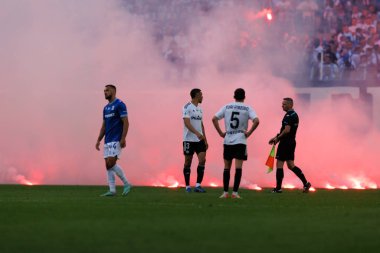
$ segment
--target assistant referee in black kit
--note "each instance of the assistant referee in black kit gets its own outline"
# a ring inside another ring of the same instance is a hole
[[[276,186],[271,192],[278,193],[282,193],[282,183],[284,176],[283,165],[286,160],[287,167],[297,175],[304,185],[303,190],[304,193],[308,193],[311,186],[311,183],[306,180],[305,176],[302,171],[299,167],[295,166],[294,162],[296,143],[296,134],[298,127],[299,123],[299,119],[297,114],[293,108],[293,98],[284,98],[282,102],[282,108],[286,113],[283,119],[281,128],[280,133],[271,139],[270,138],[269,144],[275,144],[279,142],[276,155],[277,162],[276,163],[277,170],[276,171]]]

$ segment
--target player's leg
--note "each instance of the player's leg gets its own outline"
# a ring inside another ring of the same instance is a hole
[[[307,181],[307,180],[301,169],[294,164],[294,160],[287,160],[286,163],[287,163],[287,167],[302,181],[303,185],[304,192],[307,193],[309,190],[311,186],[311,183]]]
[[[197,174],[197,179],[194,191],[197,192],[201,193],[205,193],[206,192],[201,186],[202,181],[204,176],[205,165],[206,159],[206,146],[203,140],[202,142],[197,143],[196,151],[198,159]]]
[[[126,177],[122,168],[117,164],[117,160],[118,160],[121,154],[121,149],[120,142],[114,142],[110,143],[110,153],[109,162],[112,163],[108,165],[113,167],[109,170],[113,170],[119,178],[120,178],[124,185],[123,195],[127,195],[129,192],[131,188],[131,186],[128,181]]]
[[[191,192],[190,182],[191,166],[192,161],[193,157],[193,155],[185,155],[185,161],[183,171],[184,176],[185,180],[186,188],[186,192]]]
[[[282,193],[282,183],[284,176],[284,172],[283,167],[287,157],[288,157],[288,146],[286,142],[280,141],[280,142],[277,149],[276,156],[277,161],[276,162],[276,187],[271,191],[274,193]]]
[[[272,192],[277,193],[282,193],[282,183],[284,176],[284,172],[283,168],[284,164],[284,161],[277,159],[276,164],[276,186],[272,191]]]
[[[241,198],[238,193],[242,175],[242,172],[243,162],[247,160],[247,146],[243,144],[238,144],[233,146],[234,151],[235,165],[235,172],[234,185],[233,189],[232,198]]]
[[[244,160],[236,159],[235,160],[235,172],[234,183],[232,195],[232,198],[241,198],[239,194],[238,193],[239,188],[241,180],[242,174],[242,168]]]
[[[116,174],[120,179],[123,182],[124,186],[123,192],[122,195],[127,195],[130,191],[132,186],[131,185],[128,181],[123,170],[120,166],[119,164],[115,163],[115,164],[112,169],[113,169]]]
[[[116,189],[115,174],[112,168],[115,164],[116,162],[116,158],[114,157],[106,157],[105,160],[106,167],[107,173],[108,183],[109,187],[109,191],[101,195],[102,196],[114,196],[116,193]]]
[[[190,142],[183,142],[183,148],[184,158],[185,158],[183,171],[186,187],[186,192],[191,192],[190,182],[191,166],[194,152],[194,148],[192,143]]]
[[[232,159],[229,159],[227,156],[227,159],[224,159],[224,163],[223,180],[223,185],[224,191],[220,198],[228,198],[229,185],[230,177],[230,172],[232,164]]]

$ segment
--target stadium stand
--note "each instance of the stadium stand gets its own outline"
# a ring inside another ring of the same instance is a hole
[[[248,9],[254,6],[259,9],[270,9],[274,17],[272,27],[279,38],[276,46],[283,55],[297,55],[299,69],[302,73],[294,73],[283,64],[278,69],[278,73],[295,79],[299,78],[310,81],[325,82],[343,81],[347,83],[354,82],[369,82],[376,85],[380,80],[380,0],[267,0],[259,1],[237,0],[165,0],[165,5],[155,0],[125,0],[126,6],[129,12],[141,16],[148,21],[153,23],[155,39],[164,58],[175,65],[179,71],[190,67],[193,60],[187,55],[194,39],[188,36],[189,24],[196,22],[193,17],[200,17],[219,7],[243,6]],[[235,46],[244,49],[244,54],[250,50],[257,50],[263,38],[252,37],[249,31],[241,30],[241,37]],[[242,16],[242,22],[249,22]]]

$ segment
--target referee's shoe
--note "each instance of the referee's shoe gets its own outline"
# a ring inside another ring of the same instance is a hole
[[[304,185],[303,189],[303,193],[308,193],[311,186],[311,184],[312,183],[308,182]]]
[[[282,193],[282,189],[274,188],[272,189],[272,193]]]

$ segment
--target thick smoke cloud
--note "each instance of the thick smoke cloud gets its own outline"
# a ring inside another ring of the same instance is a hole
[[[207,157],[205,184],[221,185],[223,165],[222,156],[222,140],[213,128],[211,121],[213,114],[224,104],[232,101],[233,89],[240,87],[246,88],[247,95],[246,102],[254,107],[262,123],[248,142],[249,160],[244,166],[243,187],[270,186],[274,183],[274,174],[266,174],[265,161],[269,151],[268,139],[278,132],[282,116],[281,101],[283,97],[297,97],[295,90],[290,82],[275,75],[278,65],[289,64],[289,56],[284,56],[273,41],[272,36],[263,25],[254,19],[247,24],[238,20],[248,13],[240,6],[217,6],[205,11],[200,10],[187,19],[187,26],[183,36],[189,43],[186,51],[192,70],[183,72],[184,78],[176,78],[179,69],[162,56],[160,41],[154,36],[156,27],[141,16],[128,12],[124,1],[1,1],[0,15],[2,38],[0,50],[0,105],[2,109],[2,141],[0,145],[0,183],[77,184],[104,184],[106,176],[101,152],[97,152],[94,147],[101,123],[102,108],[106,103],[102,91],[105,84],[114,83],[118,88],[118,97],[125,101],[129,109],[130,130],[120,162],[132,184],[165,186],[183,184],[182,127],[181,108],[190,99],[189,92],[192,87],[200,87],[204,95],[204,122],[210,147]],[[380,183],[375,156],[375,140],[379,140],[379,131],[371,127],[366,115],[350,101],[340,101],[331,106],[330,101],[321,101],[311,108],[301,100],[296,100],[296,107],[301,119],[298,137],[296,162],[315,186],[325,188],[326,184],[355,186],[355,180],[367,183],[366,188]],[[254,54],[247,53],[238,46],[246,31],[268,42],[265,47],[258,48]],[[286,172],[285,183],[300,186],[294,175]],[[250,12],[259,13],[261,9],[251,6]],[[196,158],[193,162],[193,173],[196,165]]]

